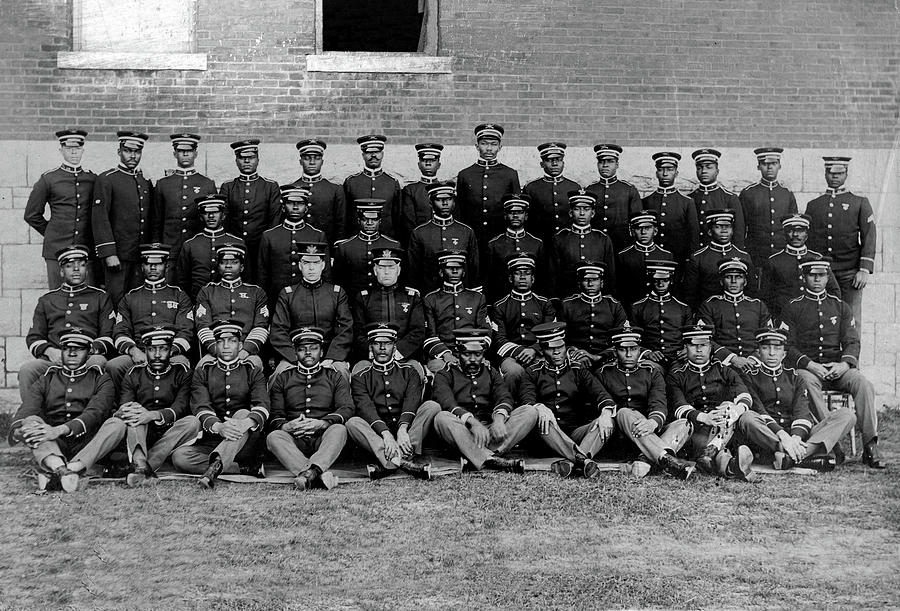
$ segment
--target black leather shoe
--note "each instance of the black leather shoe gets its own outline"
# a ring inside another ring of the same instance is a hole
[[[835,457],[829,454],[819,454],[807,457],[797,465],[800,467],[812,469],[823,472],[830,472],[834,470],[836,465]]]
[[[392,474],[393,471],[386,468],[379,464],[368,464],[366,468],[369,478],[373,481],[382,479]]]
[[[405,472],[417,479],[426,480],[426,481],[431,479],[431,466],[428,464],[420,464],[410,460],[403,459],[400,463],[399,467]]]
[[[751,482],[752,470],[752,465],[754,458],[752,451],[745,444],[738,447],[737,452],[729,461],[725,470],[725,476],[743,481]]]
[[[489,469],[521,474],[525,472],[524,463],[524,459],[512,460],[494,456],[484,462],[483,467]]]
[[[696,467],[700,472],[708,475],[712,475],[716,474],[716,469],[714,459],[719,452],[714,446],[707,446],[701,455],[696,461]]]
[[[155,483],[157,479],[156,473],[145,463],[142,465],[136,465],[134,471],[126,476],[126,484],[130,487],[138,487],[153,483]]]
[[[835,459],[835,464],[838,466],[842,465],[846,460],[846,456],[844,451],[840,443],[836,443],[833,448],[833,452]]]
[[[220,459],[218,458],[212,461],[207,469],[198,481],[200,487],[210,490],[214,488],[218,477],[221,473],[223,469],[223,465]]]
[[[301,490],[311,490],[319,480],[319,473],[314,469],[310,468],[297,475],[294,479],[294,487]]]
[[[560,459],[550,464],[550,471],[563,478],[569,477],[572,473],[575,466],[573,462],[566,459]]]
[[[789,470],[796,466],[795,462],[788,454],[778,451],[774,453],[773,467],[777,470]]]
[[[680,459],[673,455],[666,453],[659,459],[659,464],[667,474],[682,480],[688,480],[695,470],[696,466],[694,463]]]
[[[864,448],[862,460],[864,464],[874,469],[884,469],[888,466],[883,459],[877,444],[877,438],[873,438]]]

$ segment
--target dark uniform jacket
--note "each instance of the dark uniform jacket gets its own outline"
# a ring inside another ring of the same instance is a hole
[[[474,229],[477,233],[480,254],[483,258],[487,251],[487,241],[504,230],[503,208],[500,203],[503,195],[507,193],[516,193],[520,191],[520,183],[517,171],[497,161],[491,163],[478,159],[476,163],[460,171],[457,177],[457,208],[460,219]]]
[[[619,301],[607,295],[599,295],[592,297],[579,293],[562,300],[560,318],[567,323],[566,331],[567,345],[582,349],[594,355],[598,355],[609,349],[609,330],[621,326],[628,320],[624,309]]]
[[[808,391],[804,380],[792,369],[779,366],[774,370],[757,361],[757,366],[742,376],[752,400],[752,409],[761,415],[768,428],[777,435],[779,431],[784,430],[805,440],[809,436],[813,423],[809,407]]]
[[[461,285],[449,285],[445,283],[441,288],[431,292],[424,297],[423,302],[425,316],[426,338],[422,348],[429,358],[438,358],[454,345],[453,330],[466,327],[481,328],[490,328],[485,299],[482,293],[465,288]]]
[[[263,373],[246,362],[236,360],[228,364],[217,359],[202,364],[194,371],[191,384],[191,410],[200,421],[204,436],[213,435],[210,429],[214,424],[232,416],[240,410],[249,410],[249,417],[254,421],[256,430],[264,426],[269,416],[269,398]]]
[[[270,341],[273,348],[285,359],[292,363],[296,362],[296,352],[290,338],[291,331],[306,326],[317,326],[325,330],[324,353],[323,360],[346,361],[352,346],[353,336],[353,321],[347,296],[342,287],[320,281],[312,285],[302,280],[298,283],[284,288],[279,294],[271,322]]]
[[[567,363],[561,367],[557,368],[544,361],[534,363],[528,367],[520,385],[520,403],[531,405],[542,403],[552,411],[561,430],[568,432],[591,422],[599,416],[604,408],[615,410],[615,403],[599,380],[586,368],[576,363]]]
[[[498,356],[516,359],[521,356],[524,348],[537,348],[537,340],[531,330],[537,324],[556,321],[556,311],[550,300],[532,292],[522,293],[513,291],[491,306],[488,317],[496,327],[494,344]]]
[[[568,295],[579,288],[577,280],[577,268],[587,261],[595,261],[604,263],[606,268],[604,285],[611,291],[615,289],[617,277],[614,246],[609,237],[599,229],[572,227],[560,230],[554,237],[550,253],[550,272],[556,288],[555,293],[559,298]]]
[[[82,168],[63,164],[58,168],[45,172],[34,185],[28,199],[23,219],[43,237],[42,258],[55,260],[56,252],[62,248],[74,244],[84,244],[89,248],[93,248],[91,221],[92,197],[96,175]],[[44,215],[47,204],[51,207],[49,221]]]
[[[137,346],[144,351],[140,338],[146,332],[157,326],[164,325],[173,327],[176,333],[173,343],[183,354],[189,352],[194,333],[194,321],[193,306],[187,294],[179,288],[168,284],[163,279],[153,283],[146,280],[142,285],[128,292],[119,303],[115,322],[113,335],[116,349],[122,354],[127,354],[132,347]]]
[[[812,361],[823,363],[844,361],[854,368],[858,366],[860,347],[859,333],[850,306],[835,296],[824,293],[817,296],[805,290],[801,296],[792,300],[782,312],[782,321],[780,326],[789,333],[787,362],[797,369],[803,369]]]
[[[380,435],[386,430],[395,435],[401,424],[411,425],[422,400],[422,385],[420,376],[412,366],[392,361],[385,366],[375,363],[352,376],[351,383],[351,390],[357,413],[371,425],[375,433]]]
[[[692,312],[689,306],[668,293],[662,296],[651,293],[633,305],[630,319],[633,324],[643,329],[642,340],[642,346],[651,351],[661,351],[669,362],[676,360],[682,345],[682,328],[692,323]]]
[[[439,179],[435,177],[422,176],[418,181],[406,184],[401,191],[401,208],[402,228],[398,238],[404,246],[408,245],[413,230],[420,225],[429,221],[432,216],[432,208],[427,189]]]
[[[335,283],[340,284],[351,296],[372,285],[375,281],[372,259],[374,251],[385,248],[400,248],[399,242],[381,233],[371,234],[358,233],[354,236],[337,242],[334,246],[334,261],[332,269],[332,277]]]
[[[163,423],[151,423],[164,426],[169,426],[182,417],[190,414],[190,396],[192,373],[184,364],[172,364],[163,372],[152,371],[147,364],[133,366],[122,380],[119,405],[129,402],[137,402],[149,411],[159,411],[163,419]]]
[[[443,410],[448,411],[461,419],[470,414],[483,423],[491,422],[495,414],[509,415],[513,409],[513,401],[507,385],[498,371],[485,363],[479,372],[472,376],[463,372],[459,365],[453,364],[435,374],[433,397]]]
[[[74,287],[64,284],[60,287],[46,293],[39,298],[33,314],[33,322],[26,337],[26,343],[29,350],[35,358],[41,358],[48,347],[59,348],[59,337],[73,328],[79,328],[95,338],[92,348],[95,353],[108,354],[112,352],[113,346],[112,334],[116,318],[110,298],[106,292],[85,284]]]
[[[751,399],[743,382],[736,371],[713,359],[701,366],[688,362],[675,366],[668,373],[666,381],[669,408],[675,419],[686,418],[696,425],[698,415],[702,412],[708,412],[718,407],[722,402],[731,401],[750,407]]]
[[[432,217],[429,221],[415,228],[409,240],[408,256],[410,269],[410,283],[425,294],[441,286],[440,268],[437,259],[437,253],[444,249],[463,250],[467,253],[467,265],[464,284],[469,287],[476,287],[480,285],[480,262],[478,244],[474,231],[471,227],[452,218],[444,219]]]
[[[415,358],[419,356],[426,334],[423,300],[419,291],[413,288],[400,286],[384,287],[379,285],[362,291],[350,301],[354,324],[354,352],[357,360],[367,358],[369,349],[365,326],[371,323],[390,322],[398,325],[399,329],[395,349],[402,359]]]
[[[864,269],[873,272],[876,247],[876,230],[872,208],[867,198],[855,195],[842,187],[836,190],[828,189],[826,193],[808,202],[805,213],[811,217],[809,236],[809,246],[833,259],[832,268],[839,279],[844,275],[855,274],[856,270]]]
[[[310,224],[322,230],[326,236],[323,241],[331,245],[350,234],[347,228],[347,218],[348,212],[343,187],[319,176],[315,178],[301,176],[292,184],[310,189],[309,203],[307,219]]]
[[[153,214],[153,204],[152,199],[154,191],[150,181],[144,178],[140,170],[134,172],[118,166],[100,174],[94,184],[91,222],[94,242],[97,254],[101,259],[116,255],[121,261],[136,262],[140,260],[139,244],[149,242],[154,234],[154,225],[157,221]]]
[[[657,431],[661,431],[668,418],[665,381],[663,376],[659,369],[645,363],[639,363],[636,368],[629,370],[623,369],[615,362],[605,364],[596,374],[600,382],[615,402],[617,408],[628,408],[636,411],[657,423]]]
[[[646,263],[647,259],[674,261],[673,254],[655,243],[647,246],[638,243],[634,243],[618,253],[617,272],[618,283],[617,296],[627,310],[631,309],[634,303],[646,296],[652,290],[652,284],[647,274]]]
[[[181,248],[176,267],[176,277],[177,283],[194,301],[201,288],[211,281],[218,280],[217,261],[216,250],[224,244],[244,244],[242,239],[221,229],[215,230],[205,229],[185,242]]]
[[[549,244],[556,233],[570,225],[571,221],[569,214],[570,208],[568,197],[569,191],[576,191],[581,188],[578,183],[562,176],[554,177],[545,176],[530,182],[523,188],[523,192],[531,198],[532,204],[529,209],[528,227],[532,233],[541,238],[545,244]]]
[[[347,211],[347,233],[358,230],[356,208],[354,200],[372,198],[385,200],[380,228],[382,234],[392,237],[397,237],[397,230],[401,228],[402,221],[400,212],[401,198],[401,188],[397,179],[380,169],[373,172],[365,168],[360,172],[347,177],[343,184],[345,194]]]
[[[722,288],[718,271],[718,264],[721,259],[739,257],[748,264],[748,277],[752,277],[753,271],[752,263],[749,254],[739,248],[732,243],[725,245],[710,243],[693,253],[687,263],[681,293],[689,304],[696,308],[708,298],[721,292]]]
[[[195,198],[217,192],[215,182],[193,169],[184,170],[176,169],[173,173],[158,180],[153,198],[154,214],[153,218],[155,241],[161,242],[170,246],[170,260],[177,261],[183,243],[204,228],[199,218]]]
[[[697,214],[697,210],[692,199],[680,193],[675,187],[665,188],[658,187],[656,191],[642,199],[642,205],[644,209],[657,212],[659,220],[656,241],[672,253],[675,261],[682,265],[699,247],[700,227]]]
[[[722,187],[717,183],[710,185],[699,185],[690,195],[696,207],[698,218],[700,234],[699,236],[701,244],[707,243],[709,238],[705,231],[705,215],[709,210],[728,209],[734,213],[733,234],[733,241],[738,247],[743,248],[745,243],[746,229],[742,206],[738,196]]]
[[[287,422],[301,417],[320,419],[332,424],[345,424],[348,419],[354,415],[355,410],[349,384],[343,376],[335,370],[317,365],[308,369],[298,364],[285,370],[275,377],[270,390],[271,404],[270,430],[278,430]]]
[[[758,299],[749,297],[743,294],[735,296],[724,292],[707,299],[696,312],[697,322],[714,326],[713,340],[715,344],[713,356],[728,366],[733,356],[747,357],[754,353],[758,346],[755,333],[761,328],[772,326],[772,320],[765,303]]]
[[[227,201],[226,207],[225,228],[228,232],[243,239],[247,248],[247,258],[248,276],[252,282],[256,282],[259,245],[261,241],[263,232],[279,223],[281,211],[281,203],[279,185],[275,181],[254,174],[247,176],[243,175],[224,183],[220,189],[220,194],[226,197]]]
[[[746,226],[746,249],[751,256],[754,264],[757,268],[761,267],[769,256],[785,246],[786,240],[781,224],[781,217],[798,211],[796,200],[793,193],[776,181],[771,182],[763,179],[742,190],[739,197]]]
[[[300,282],[301,276],[299,262],[302,256],[298,244],[306,242],[324,242],[327,238],[324,232],[304,221],[296,223],[285,221],[283,223],[263,233],[259,251],[258,274],[259,284],[269,296],[271,306],[273,305],[280,291],[284,288]],[[330,279],[330,256],[327,256],[323,279]]]
[[[270,312],[266,294],[259,286],[244,283],[239,279],[232,281],[223,281],[207,284],[198,293],[195,311],[195,320],[199,342],[207,353],[212,353],[212,349],[215,344],[215,339],[210,328],[213,322],[220,320],[233,320],[242,323],[242,335],[244,339],[242,348],[252,355],[258,354],[267,341],[269,333]]]
[[[780,319],[781,310],[793,299],[802,295],[803,289],[803,280],[799,268],[799,264],[805,257],[821,258],[821,254],[804,247],[796,248],[786,245],[783,249],[769,257],[762,272],[761,295],[766,302],[773,317]],[[833,272],[829,266],[826,292],[841,298],[842,292]]]
[[[547,262],[543,242],[532,234],[523,229],[516,233],[508,229],[503,233],[493,238],[488,244],[488,259],[484,277],[483,287],[489,300],[497,300],[510,290],[509,277],[510,273],[507,267],[506,259],[511,255],[526,252],[533,254],[536,258],[535,281],[535,287],[543,287],[548,279]]]
[[[606,233],[612,241],[616,253],[627,247],[631,241],[629,230],[629,219],[630,215],[643,209],[640,195],[636,188],[629,182],[614,177],[608,180],[602,178],[584,189],[598,197],[595,216],[592,221],[592,226]]]

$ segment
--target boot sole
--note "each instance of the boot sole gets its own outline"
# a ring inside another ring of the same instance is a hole
[[[330,490],[336,487],[339,483],[339,478],[330,471],[326,471],[321,474],[319,478],[323,486],[326,490]]]
[[[67,493],[76,492],[79,488],[79,484],[80,478],[78,474],[74,473],[60,476],[60,485],[63,491]]]
[[[552,463],[550,467],[551,472],[555,473],[557,475],[562,478],[566,478],[570,476],[573,470],[574,466],[570,461],[564,460],[560,460]]]

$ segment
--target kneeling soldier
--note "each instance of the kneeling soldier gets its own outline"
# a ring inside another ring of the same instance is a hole
[[[299,490],[307,490],[317,485],[330,489],[338,485],[337,477],[328,470],[337,459],[346,443],[347,431],[345,424],[355,411],[349,384],[343,374],[322,365],[326,330],[318,327],[304,327],[290,333],[295,348],[297,363],[274,375],[270,392],[272,411],[270,431],[266,439],[267,447],[285,467],[295,475],[294,484]]]
[[[392,323],[371,323],[366,330],[373,359],[372,364],[353,375],[351,382],[353,401],[362,417],[356,416],[349,419],[346,426],[350,436],[358,445],[372,453],[379,460],[380,466],[369,465],[369,475],[374,479],[387,475],[399,468],[421,479],[430,479],[430,465],[421,465],[412,461],[413,457],[421,454],[423,441],[430,431],[435,417],[440,411],[440,407],[434,400],[422,403],[422,384],[420,375],[413,366],[397,362],[393,356],[400,327]]]

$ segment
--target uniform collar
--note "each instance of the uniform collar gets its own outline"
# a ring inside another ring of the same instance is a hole
[[[442,284],[441,289],[443,292],[455,295],[460,294],[464,289],[463,283],[461,282],[454,284],[449,283],[445,281]]]
[[[120,164],[118,164],[116,169],[121,172],[128,175],[134,176],[138,174],[139,170],[135,169],[136,170],[131,170],[124,166]]]
[[[574,225],[574,224],[570,226],[570,230],[575,234],[580,236],[584,236],[590,234],[593,229],[591,225],[582,226]]]
[[[777,179],[771,182],[765,179],[761,178],[758,184],[770,189],[781,186]]]
[[[591,305],[595,305],[601,302],[603,298],[603,294],[601,293],[595,296],[589,296],[582,292],[579,293],[579,297],[582,301]]]
[[[208,237],[213,238],[220,237],[225,234],[225,228],[213,229],[203,228],[203,234]]]
[[[429,176],[421,175],[419,181],[420,182],[424,184],[433,184],[437,182],[438,180],[436,176]]]
[[[232,290],[238,288],[243,284],[242,280],[239,276],[237,279],[228,281],[224,279],[220,280],[219,285],[223,287],[223,288],[232,289]]]
[[[557,376],[563,374],[571,366],[567,357],[563,364],[558,367],[554,367],[553,365],[548,362],[545,362],[544,365],[548,371],[552,373]]]
[[[486,370],[486,366],[483,362],[480,366],[477,372],[471,374],[462,369],[461,365],[460,368],[463,372],[464,376],[470,379],[475,379],[479,377]]]
[[[292,222],[285,219],[282,224],[286,229],[294,231],[303,229],[306,226],[305,219],[300,219],[302,220],[296,222]]]
[[[663,295],[658,295],[654,292],[651,291],[647,296],[649,300],[659,303],[666,303],[672,300],[672,296],[670,292],[667,292]]]
[[[164,370],[158,372],[151,369],[148,362],[146,370],[148,375],[157,376],[162,376],[168,374],[172,369],[172,365],[171,360]]]
[[[657,186],[656,192],[660,194],[665,195],[673,194],[677,192],[677,187],[673,186],[669,187],[665,187]]]
[[[90,366],[86,363],[79,367],[75,369],[67,369],[65,366],[61,367],[62,373],[67,376],[72,377],[78,377],[82,376],[86,373]]]
[[[806,255],[808,251],[807,245],[797,248],[789,246],[791,245],[785,245],[785,252],[790,255],[798,257],[801,256]]]
[[[454,223],[455,219],[452,215],[446,218],[442,218],[432,214],[432,218],[431,221],[436,225],[440,227],[446,227]]]
[[[381,238],[380,232],[376,232],[372,234],[367,234],[360,231],[356,236],[362,241],[370,243],[374,242]]]
[[[394,285],[386,286],[376,283],[374,284],[383,292],[393,292],[399,287],[399,283],[395,281]]]
[[[713,361],[709,360],[705,364],[697,365],[690,361],[687,361],[687,365],[689,370],[693,372],[700,373],[704,373],[710,370],[712,362]]]
[[[623,368],[616,360],[616,369],[621,372],[626,374],[634,372],[638,370],[638,366],[636,363],[634,367],[627,369]]]
[[[144,281],[144,287],[150,290],[159,290],[164,288],[168,285],[165,277],[164,277],[157,281],[150,281],[146,279]]]
[[[382,168],[374,169],[376,170],[371,170],[365,166],[363,169],[363,174],[368,177],[373,179],[378,177],[382,175],[384,171]]]
[[[698,190],[705,194],[707,194],[718,189],[719,187],[718,182],[716,181],[708,185],[700,184],[698,186]]]
[[[313,367],[307,368],[303,366],[298,362],[296,366],[297,371],[302,374],[306,376],[312,376],[318,373],[322,370],[321,362],[317,363]]]
[[[173,173],[176,175],[186,177],[191,176],[197,173],[197,169],[193,168],[184,169],[176,168]]]
[[[836,189],[827,188],[826,190],[826,194],[831,196],[834,197],[837,195],[844,193],[847,191],[846,187],[842,186]]]
[[[611,186],[619,181],[617,175],[615,175],[608,179],[604,178],[601,176],[597,182],[597,184],[601,185],[606,188]]]
[[[545,173],[543,174],[542,180],[549,183],[556,184],[561,183],[566,178],[561,174],[557,176],[551,176]]]
[[[517,301],[524,302],[529,301],[534,295],[533,291],[524,292],[524,293],[512,290],[510,294],[511,298]]]
[[[372,360],[372,369],[380,373],[385,374],[391,373],[395,369],[396,365],[396,361],[392,359],[388,362],[384,364],[381,364],[376,361]]]
[[[82,166],[71,166],[64,163],[60,165],[60,169],[67,172],[75,174],[84,171]]]
[[[759,360],[755,359],[759,364],[759,368],[761,372],[770,377],[775,378],[779,376],[784,371],[783,364],[779,364],[777,367],[773,368],[768,367]]]
[[[652,242],[648,245],[643,245],[635,241],[633,245],[636,251],[644,253],[649,253],[653,252],[656,248],[656,243]]]
[[[508,228],[504,231],[506,236],[512,239],[522,239],[525,235],[527,231],[523,228],[517,231]]]
[[[488,168],[496,166],[500,162],[496,159],[492,160],[486,160],[479,157],[476,161],[476,165],[483,167]]]
[[[60,287],[62,291],[73,293],[79,292],[87,288],[88,284],[86,282],[76,286],[74,286],[64,283]]]
[[[708,245],[710,248],[712,250],[723,253],[727,252],[728,250],[732,248],[732,241],[725,244],[720,244],[713,242],[709,242]]]
[[[323,280],[320,278],[317,282],[311,283],[302,278],[301,279],[299,284],[304,287],[308,289],[315,289],[321,287],[323,284]]]
[[[315,183],[322,180],[322,176],[321,172],[314,175],[302,174],[300,180],[304,182],[311,183]]]
[[[805,288],[804,287],[803,292],[804,298],[821,303],[826,299],[828,295],[826,290],[819,293],[814,293]]]
[[[235,359],[229,362],[224,361],[220,358],[216,358],[216,365],[220,370],[228,372],[237,369],[243,362],[239,359]]]
[[[723,291],[722,296],[723,300],[729,303],[736,304],[746,299],[743,291],[736,295],[728,293]]]
[[[259,177],[258,173],[254,173],[248,175],[242,174],[239,176],[239,180],[243,182],[252,182],[258,179]]]

